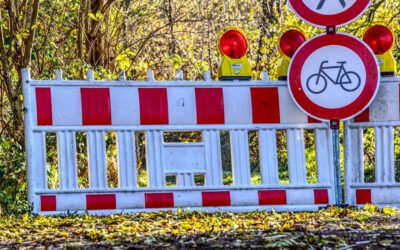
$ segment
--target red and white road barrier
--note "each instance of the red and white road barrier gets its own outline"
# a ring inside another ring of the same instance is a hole
[[[309,210],[335,203],[335,196],[331,133],[328,124],[315,121],[298,109],[291,99],[285,82],[267,81],[233,82],[216,82],[208,79],[202,82],[179,81],[171,82],[158,82],[151,79],[147,82],[127,81],[95,81],[91,71],[87,81],[65,81],[59,73],[56,80],[31,80],[28,71],[24,71],[24,99],[26,111],[26,142],[28,166],[29,199],[37,213],[57,213],[69,211],[89,211],[104,214],[126,211],[140,211],[189,207],[194,209],[240,211],[260,209],[274,209],[280,211]],[[371,202],[398,204],[394,175],[393,136],[392,128],[399,125],[399,79],[392,79],[383,83],[377,98],[368,111],[346,124],[346,189],[347,201],[352,204]],[[368,184],[361,182],[362,166],[360,131],[367,126],[375,127],[376,137],[377,183]],[[57,133],[59,189],[49,189],[47,183],[45,133]],[[105,137],[107,131],[114,131],[117,135],[119,184],[117,188],[108,188]],[[87,135],[89,167],[89,188],[79,188],[76,155],[76,132],[85,131]],[[135,135],[137,131],[145,131],[148,187],[138,188],[135,147]],[[305,130],[314,130],[318,183],[313,184],[307,183],[307,177],[304,134]],[[223,186],[220,134],[220,130],[228,130],[230,134],[233,185]],[[260,162],[261,184],[251,185],[248,130],[257,130]],[[286,130],[287,141],[289,184],[280,184],[278,167],[277,130]],[[163,131],[202,131],[202,141],[194,143],[168,143],[163,141]],[[177,180],[176,187],[166,187],[166,175],[175,175]],[[197,187],[193,178],[198,174],[204,175],[205,185]]]

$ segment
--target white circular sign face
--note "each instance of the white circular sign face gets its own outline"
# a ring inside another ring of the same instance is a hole
[[[365,85],[366,79],[365,68],[359,66],[364,64],[359,56],[353,51],[347,47],[335,45],[323,47],[315,51],[308,57],[303,66],[301,77],[302,86],[307,97],[323,107],[333,109],[342,107],[350,104],[359,97]]]
[[[357,18],[364,13],[364,12],[370,4],[372,0],[288,0],[288,3],[291,8],[300,18],[309,23],[313,25],[321,27],[334,26],[342,26],[349,23]]]
[[[290,64],[288,77],[289,83],[289,89],[295,103],[304,111],[311,116],[317,119],[326,121],[335,120],[347,120],[357,115],[367,108],[374,98],[377,92],[380,80],[379,67],[375,56],[369,47],[357,37],[340,33],[335,34],[321,35],[310,40],[303,44],[298,50],[293,57]]]
[[[356,3],[356,0],[321,0],[323,1],[317,0],[303,0],[304,3],[310,10],[322,15],[335,15],[340,13],[346,11]]]

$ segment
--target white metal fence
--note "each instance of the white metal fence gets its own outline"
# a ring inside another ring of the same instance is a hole
[[[194,82],[186,81],[158,82],[151,78],[146,82],[128,81],[122,77],[119,81],[95,81],[90,70],[87,81],[67,81],[62,79],[61,72],[57,73],[57,80],[31,80],[28,71],[23,71],[26,114],[26,142],[28,166],[29,200],[33,203],[34,211],[46,214],[69,211],[88,211],[101,214],[118,212],[187,207],[194,209],[242,211],[259,209],[292,210],[309,210],[335,203],[334,174],[332,154],[331,133],[328,124],[316,122],[308,117],[297,108],[291,99],[285,82],[268,81],[234,82],[212,82],[206,74],[206,81]],[[76,132],[86,132],[89,164],[89,188],[79,188],[78,181],[76,151]],[[105,142],[105,132],[116,132],[118,153],[118,187],[110,188],[108,184]],[[46,154],[46,137],[47,133],[56,133],[57,137],[59,185],[58,189],[50,189],[48,184]],[[140,130],[145,132],[148,187],[138,187],[137,162],[135,136]],[[223,180],[220,131],[228,131],[230,135],[231,161],[233,176],[233,185],[224,185]],[[307,129],[314,133],[317,183],[308,183],[307,176],[304,133]],[[277,137],[277,131],[286,131],[289,184],[282,184],[279,179]],[[261,184],[252,184],[249,153],[249,130],[258,133],[258,147]],[[165,142],[162,134],[167,131],[200,131],[202,140],[198,142]],[[176,177],[176,186],[166,186],[166,177],[171,175]],[[195,181],[195,176],[202,176],[205,181],[199,186]]]

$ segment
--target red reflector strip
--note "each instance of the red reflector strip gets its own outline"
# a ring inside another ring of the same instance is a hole
[[[363,204],[372,203],[371,194],[371,189],[359,189],[357,190],[356,191],[356,204]]]
[[[95,210],[112,209],[116,209],[116,195],[114,194],[99,194],[93,195],[89,194],[87,195],[86,196],[86,206],[87,210]]]
[[[140,117],[140,121],[141,125],[158,125],[169,124],[168,104],[167,95],[167,88],[139,88],[139,95]]]
[[[35,89],[36,93],[37,121],[37,125],[53,125],[52,114],[51,91],[51,89],[49,88],[37,88]]]
[[[258,191],[259,201],[259,205],[285,205],[287,204],[287,200],[286,191],[284,190],[260,190]]]
[[[111,125],[112,121],[111,120],[111,112],[110,93],[108,88],[81,88],[82,115],[82,125]]]
[[[360,114],[354,118],[354,122],[369,122],[369,108],[368,108]]]
[[[214,191],[212,192],[202,192],[202,205],[206,207],[209,206],[229,206],[231,205],[230,192],[228,191]]]
[[[56,211],[56,196],[54,195],[44,195],[40,197],[41,201],[41,211]]]
[[[280,123],[280,112],[279,103],[278,88],[251,88],[252,110],[253,119],[253,123]]]
[[[225,124],[224,108],[224,104],[223,93],[222,88],[195,88],[196,104],[197,120],[197,124]]]
[[[145,193],[145,207],[148,208],[170,208],[174,207],[174,197],[173,193]]]
[[[327,189],[315,189],[314,192],[314,203],[317,204],[329,204],[329,200],[328,191]]]

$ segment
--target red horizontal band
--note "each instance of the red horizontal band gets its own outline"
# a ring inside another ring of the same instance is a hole
[[[82,115],[82,125],[112,125],[111,111],[111,107],[110,92],[109,88],[81,88]]]
[[[145,207],[148,208],[170,208],[174,207],[174,196],[172,192],[170,193],[145,193]]]
[[[279,99],[278,88],[251,88],[252,113],[253,123],[259,124],[264,123],[270,124],[271,123],[280,123],[280,114]]]
[[[196,103],[197,123],[200,124],[224,124],[225,122],[224,107],[224,103],[223,92],[222,88],[195,88]]]
[[[228,191],[213,191],[211,192],[202,192],[202,205],[207,207],[208,206],[230,206],[231,204],[230,192]]]
[[[114,194],[89,194],[87,195],[86,196],[86,206],[87,210],[95,210],[112,209],[116,209],[116,195]]]
[[[41,211],[56,211],[56,196],[54,195],[43,195],[40,197],[41,201]]]
[[[52,110],[51,93],[51,89],[49,88],[37,88],[35,89],[36,93],[36,100],[37,120],[37,125],[53,125]]]
[[[284,190],[260,190],[258,191],[259,201],[259,205],[285,205],[287,204],[287,200],[286,191]]]
[[[363,204],[372,203],[371,193],[371,189],[357,189],[356,192],[356,204]]]
[[[140,117],[140,125],[160,125],[169,124],[168,101],[167,92],[167,88],[139,88],[139,95]]]
[[[326,189],[315,189],[314,192],[314,203],[317,204],[329,204],[329,199],[328,190]]]

